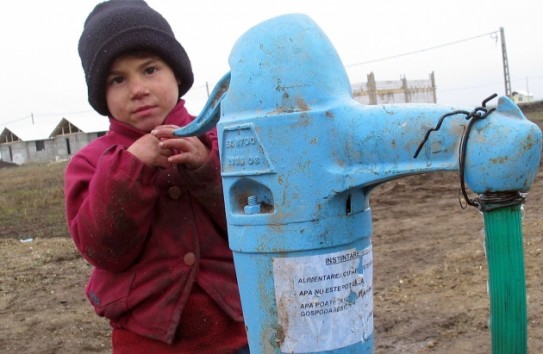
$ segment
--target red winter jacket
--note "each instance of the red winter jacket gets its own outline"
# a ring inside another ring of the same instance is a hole
[[[128,152],[126,148],[145,133],[112,118],[108,134],[93,141],[75,155],[67,167],[65,175],[65,188],[67,219],[72,238],[83,257],[95,267],[86,289],[87,295],[99,315],[110,319],[112,326],[129,330],[134,333],[169,343],[173,341],[179,326],[182,313],[196,282],[208,298],[212,299],[224,313],[205,309],[188,309],[195,322],[201,317],[206,321],[225,314],[234,321],[243,322],[232,254],[227,243],[225,216],[216,131],[210,132],[200,138],[211,151],[208,160],[197,170],[150,168]],[[163,123],[184,126],[193,119],[186,110],[181,100]]]

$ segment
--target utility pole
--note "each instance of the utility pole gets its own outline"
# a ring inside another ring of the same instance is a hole
[[[509,68],[505,41],[504,32],[504,28],[500,26],[500,35],[502,50],[503,69],[504,73],[505,95],[510,98],[512,94],[511,90],[511,86]]]

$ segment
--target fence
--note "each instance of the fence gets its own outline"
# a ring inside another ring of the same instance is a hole
[[[352,85],[354,99],[364,104],[372,105],[381,104],[404,103],[436,103],[436,90],[434,73],[432,72],[428,80],[408,80],[404,77],[396,81],[375,81],[375,77],[373,73],[367,74],[367,83],[360,83]]]

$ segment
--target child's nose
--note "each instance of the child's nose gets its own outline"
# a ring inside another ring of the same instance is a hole
[[[145,95],[149,93],[149,89],[144,79],[145,78],[136,77],[131,80],[130,87],[131,93],[134,98],[137,98]]]

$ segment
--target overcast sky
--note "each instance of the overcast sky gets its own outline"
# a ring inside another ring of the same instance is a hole
[[[290,13],[303,13],[308,15],[322,28],[338,51],[352,83],[365,82],[367,73],[374,72],[376,80],[427,79],[431,72],[435,73],[438,103],[466,106],[475,106],[492,93],[505,94],[499,28],[504,27],[512,90],[528,91],[543,100],[543,49],[539,38],[543,31],[539,1],[473,0],[390,0],[386,1],[346,0],[148,0],[149,4],[157,10],[169,21],[177,37],[190,56],[195,76],[194,88],[185,96],[190,112],[198,114],[206,98],[206,83],[211,89],[229,69],[228,57],[235,41],[251,27],[269,18]],[[35,122],[93,111],[87,102],[86,87],[77,49],[77,43],[87,15],[99,1],[85,0],[23,0],[12,2],[0,12],[1,74],[0,87],[0,130],[6,123],[29,121],[33,115]],[[404,56],[399,55],[412,52],[418,53]],[[394,59],[377,59],[399,56]]]

